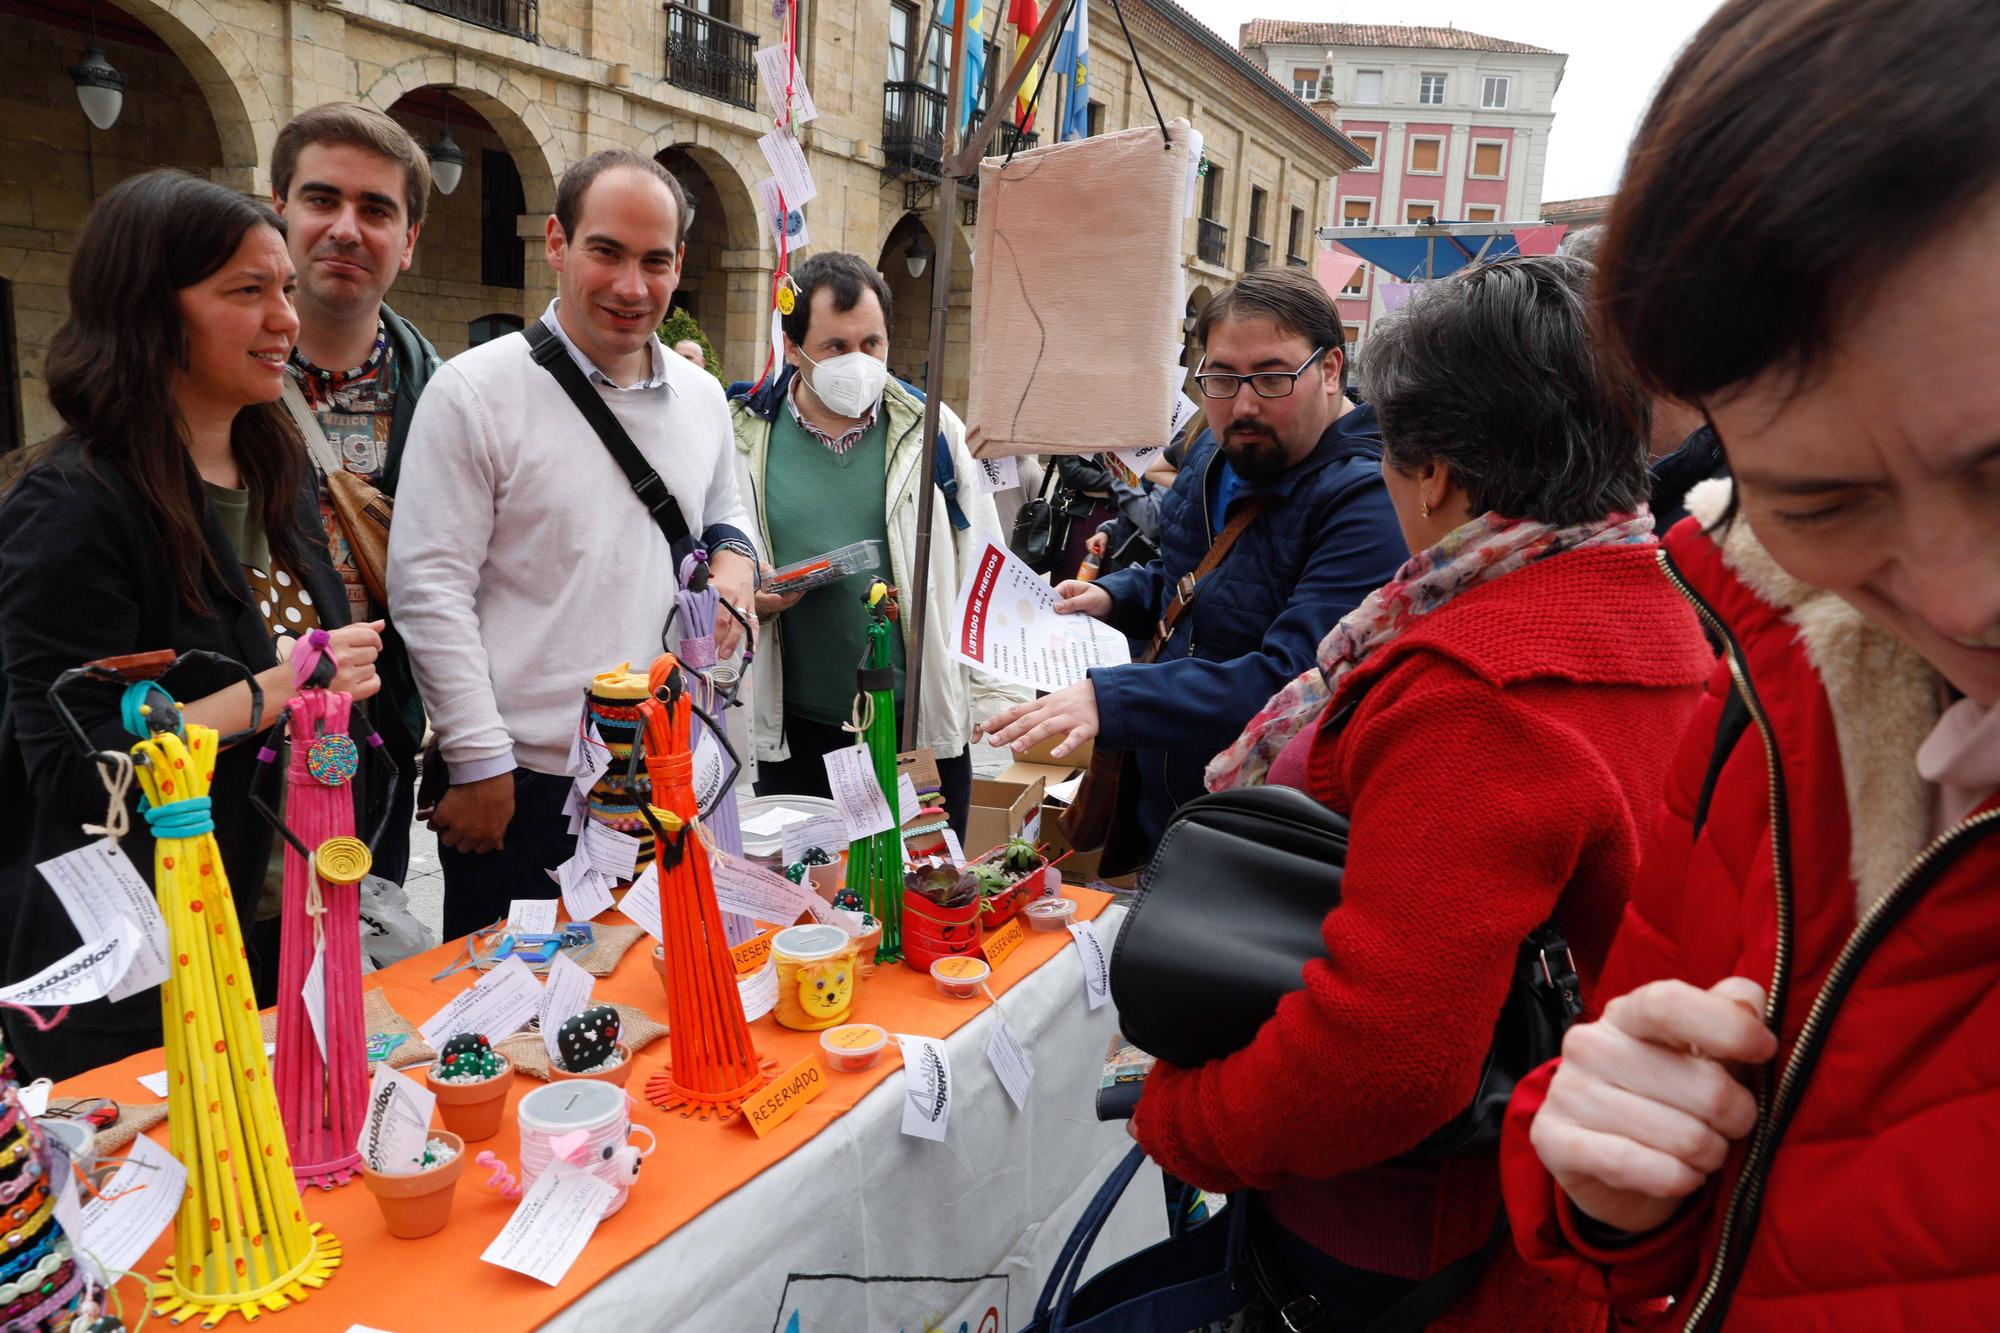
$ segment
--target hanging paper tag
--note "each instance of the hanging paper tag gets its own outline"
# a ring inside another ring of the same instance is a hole
[[[571,772],[575,775],[575,785],[578,790],[586,793],[609,771],[614,757],[605,743],[594,721],[588,723],[587,734],[580,730],[573,744]]]
[[[1011,455],[1003,457],[974,460],[978,465],[971,478],[976,488],[985,493],[992,493],[1017,488],[1019,484],[1018,465],[1017,457]]]
[[[898,776],[898,802],[900,823],[906,825],[922,813],[922,805],[913,781],[909,772],[900,772]]]
[[[567,1164],[558,1164],[542,1174],[523,1196],[506,1225],[481,1255],[482,1261],[525,1274],[553,1287],[559,1283],[579,1256],[617,1192],[612,1184]]]
[[[112,935],[112,922],[121,917],[134,923],[139,947],[129,968],[105,994],[115,1002],[165,982],[168,974],[168,934],[153,888],[139,873],[116,841],[108,837],[38,864],[36,868],[60,900],[81,940],[102,940]]]
[[[774,129],[758,138],[757,143],[771,169],[773,178],[782,192],[785,203],[792,208],[801,208],[817,197],[817,187],[807,162],[803,147],[787,129]]]
[[[803,913],[811,913],[816,921],[830,921],[832,908],[818,894],[785,878],[725,853],[718,853],[712,862],[711,871],[718,903],[722,910],[764,921],[789,925]]]
[[[803,821],[787,825],[782,832],[783,859],[787,865],[800,861],[808,849],[817,847],[836,857],[848,848],[850,841],[847,831],[847,822],[840,814],[817,814]]]
[[[611,880],[594,867],[584,852],[580,851],[559,869],[557,876],[564,905],[572,921],[589,921],[615,905],[611,892]]]
[[[783,42],[757,49],[755,56],[760,82],[773,109],[775,119],[781,123],[789,121],[793,124],[803,124],[817,118],[818,113],[794,58],[788,63],[786,59],[787,52]],[[788,103],[786,92],[788,72],[790,76],[791,95]]]
[[[618,910],[658,942],[665,942],[661,920],[660,891],[657,863],[652,863],[635,878],[630,888],[618,905]]]
[[[540,1028],[547,1052],[552,1061],[559,1061],[557,1038],[561,1023],[589,1007],[595,977],[564,954],[558,954],[551,963],[544,988],[539,1017]]]
[[[78,1250],[88,1250],[109,1273],[131,1270],[175,1216],[186,1192],[187,1168],[168,1151],[142,1133],[134,1139],[123,1163],[99,1188],[99,1195],[83,1205],[77,1231],[68,1233],[79,1238]]]
[[[428,1088],[384,1063],[376,1065],[357,1148],[369,1168],[385,1175],[409,1175],[420,1169],[437,1096]]]
[[[323,944],[315,947],[312,963],[301,987],[301,995],[323,1065],[327,1063],[327,1048],[325,1028],[325,954]]]
[[[872,757],[864,747],[846,745],[822,756],[833,799],[845,820],[850,843],[899,826],[875,774]]]
[[[934,1141],[943,1141],[946,1135],[951,1103],[949,1060],[943,1040],[897,1033],[904,1061],[905,1095],[901,1124],[901,1133]]]
[[[584,827],[579,843],[579,852],[588,859],[595,869],[612,880],[629,879],[635,872],[641,842],[639,838],[593,820]]]
[[[127,973],[141,949],[137,926],[122,916],[113,919],[105,936],[87,942],[34,975],[0,990],[0,999],[19,1005],[53,1008],[105,998]]]
[[[30,1117],[40,1117],[45,1113],[53,1088],[53,1082],[45,1076],[17,1089],[17,1099],[23,1111]]]
[[[996,970],[1025,941],[1026,933],[1020,916],[1016,915],[1003,926],[986,936],[981,944],[989,965]]]
[[[1025,1110],[1028,1090],[1035,1073],[1032,1061],[1022,1043],[997,1009],[994,1014],[996,1022],[984,1049],[1004,1088],[1018,1110]]]
[[[449,1037],[465,1031],[483,1033],[494,1043],[522,1029],[539,1011],[543,986],[520,958],[508,958],[486,973],[474,986],[458,994],[418,1029],[426,1043],[437,1049]]]
[[[788,207],[781,201],[777,181],[766,177],[755,185],[763,213],[772,229],[774,244],[781,241],[788,254],[810,244],[810,237],[803,210],[795,206]]]
[[[1104,1004],[1109,997],[1108,980],[1108,964],[1102,943],[1091,922],[1070,923],[1067,928],[1072,935],[1082,962],[1084,990],[1089,1010],[1094,1010]]]
[[[966,863],[967,858],[956,834],[948,825],[943,831],[943,838],[945,842],[947,855],[954,866],[963,867]]]
[[[558,901],[555,897],[538,899],[514,900],[510,902],[507,924],[510,931],[520,934],[552,934],[556,930]]]
[[[759,1138],[765,1137],[825,1090],[828,1081],[816,1053],[810,1054],[742,1104],[744,1115]]]

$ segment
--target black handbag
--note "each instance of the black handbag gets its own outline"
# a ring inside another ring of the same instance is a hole
[[[1063,517],[1058,504],[1049,497],[1058,472],[1051,459],[1046,466],[1041,486],[1036,497],[1022,504],[1015,517],[1010,545],[1012,552],[1038,574],[1048,574],[1053,568],[1064,544],[1057,536],[1058,520]]]
[[[1327,956],[1322,924],[1339,903],[1349,832],[1348,821],[1302,792],[1286,787],[1256,787],[1209,794],[1182,805],[1171,818],[1117,939],[1108,973],[1124,1036],[1143,1050],[1182,1067],[1207,1063],[1247,1046],[1284,996],[1302,988],[1305,963]],[[1519,1078],[1559,1053],[1563,1034],[1582,1010],[1577,979],[1568,947],[1552,923],[1544,923],[1520,945],[1513,979],[1472,1103],[1404,1159],[1435,1160],[1496,1145],[1507,1102]]]

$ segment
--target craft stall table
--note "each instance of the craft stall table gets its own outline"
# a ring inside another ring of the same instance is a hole
[[[667,1059],[665,1037],[637,1052],[632,1119],[659,1137],[625,1208],[603,1222],[557,1286],[480,1261],[515,1205],[485,1188],[488,1170],[469,1163],[445,1230],[417,1241],[391,1238],[374,1199],[358,1181],[330,1191],[306,1190],[306,1215],[335,1234],[345,1251],[341,1265],[313,1299],[262,1319],[283,1333],[364,1328],[403,1333],[435,1329],[693,1329],[818,1333],[823,1330],[930,1330],[1006,1333],[1028,1321],[1036,1295],[1084,1204],[1130,1145],[1122,1125],[1097,1122],[1092,1101],[1116,1022],[1113,1005],[1087,1008],[1078,951],[1067,932],[1032,932],[991,977],[998,1008],[1035,1065],[1025,1108],[1015,1109],[985,1052],[998,1020],[995,1001],[945,999],[926,976],[900,964],[882,966],[864,983],[853,1016],[894,1031],[946,1038],[953,1099],[946,1140],[934,1143],[900,1133],[905,1078],[894,1045],[870,1071],[828,1074],[826,1091],[760,1140],[745,1123],[689,1120],[643,1101],[643,1080]],[[365,978],[412,1025],[422,1024],[478,975],[470,970],[431,980],[465,950],[457,940]],[[1093,1253],[1092,1270],[1165,1236],[1161,1192],[1140,1185],[1129,1191]],[[155,1100],[136,1080],[164,1068],[157,1048],[59,1083],[56,1097],[106,1096],[130,1104]],[[593,1000],[637,1005],[664,1021],[664,994],[643,939],[596,985]],[[819,1050],[818,1034],[782,1029],[768,1015],[750,1028],[761,1051],[785,1069]],[[500,1135],[467,1150],[489,1149],[519,1167],[514,1104],[541,1081],[517,1072]],[[1107,951],[1124,912],[1105,895],[1066,885],[1082,919],[1096,919]],[[150,1277],[170,1255],[170,1227],[137,1266]],[[164,1122],[149,1135],[165,1146]]]

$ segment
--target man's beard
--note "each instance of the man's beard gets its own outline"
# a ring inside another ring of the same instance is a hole
[[[1235,473],[1245,481],[1255,484],[1267,484],[1280,478],[1291,468],[1284,446],[1275,435],[1265,430],[1247,431],[1241,428],[1232,428],[1224,437],[1222,448]]]

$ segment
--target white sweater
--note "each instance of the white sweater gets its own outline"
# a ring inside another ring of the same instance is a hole
[[[522,767],[547,774],[563,774],[586,689],[594,675],[629,661],[640,666],[655,658],[678,585],[670,546],[605,447],[552,376],[531,360],[526,339],[507,335],[455,357],[433,374],[416,409],[409,432],[389,544],[388,580],[391,616],[410,653],[418,685],[454,783],[476,780]],[[720,522],[754,533],[735,480],[730,419],[717,379],[668,353],[666,387],[646,390],[597,389],[677,500],[695,535]]]

